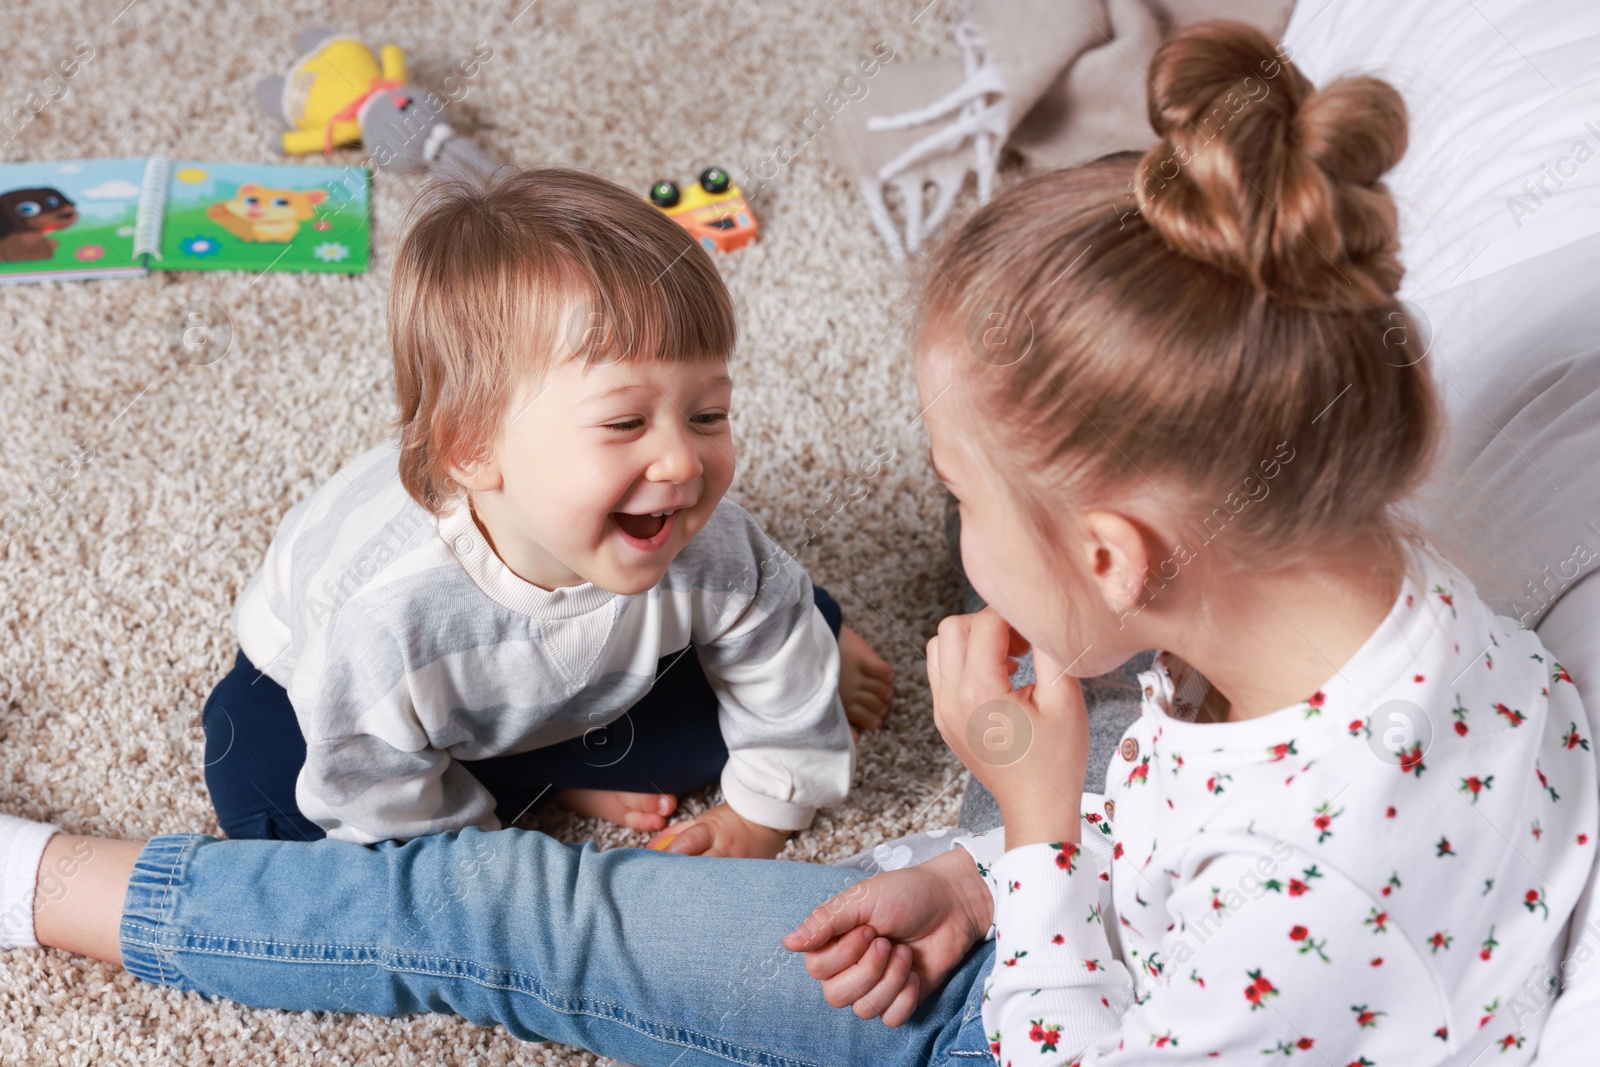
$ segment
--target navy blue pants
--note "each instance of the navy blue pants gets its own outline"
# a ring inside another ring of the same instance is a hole
[[[692,648],[660,660],[654,685],[624,716],[601,730],[620,734],[614,737],[589,736],[517,754],[459,763],[495,796],[499,818],[507,824],[559,788],[588,788],[640,792],[687,793],[717,782],[729,755],[718,725],[718,703]],[[306,746],[286,690],[260,671],[240,649],[233,667],[208,697],[201,717],[206,740],[206,781],[223,831],[232,839],[316,840],[326,836],[321,828],[302,815],[295,800],[296,780],[305,760]],[[837,638],[841,624],[841,608],[823,588],[813,586],[814,600]],[[609,766],[593,766],[596,745],[614,745],[628,754]]]

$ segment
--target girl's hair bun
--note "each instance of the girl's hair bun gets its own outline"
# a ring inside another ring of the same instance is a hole
[[[1149,118],[1160,141],[1141,158],[1134,181],[1139,209],[1152,228],[1175,250],[1249,281],[1255,288],[1291,305],[1318,310],[1361,310],[1392,304],[1402,278],[1396,205],[1379,179],[1401,159],[1407,144],[1407,112],[1401,95],[1385,81],[1363,75],[1341,78],[1320,91],[1283,56],[1264,32],[1245,23],[1218,20],[1195,25],[1160,46],[1150,66]]]

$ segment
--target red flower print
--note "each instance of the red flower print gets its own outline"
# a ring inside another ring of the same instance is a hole
[[[1555,669],[1554,680],[1573,684],[1572,678],[1565,668],[1560,663],[1556,662],[1553,665]]]
[[[1325,694],[1320,690],[1316,691],[1306,702],[1313,707],[1319,708],[1323,706],[1325,701]]]
[[[1178,1046],[1178,1039],[1173,1037],[1170,1032],[1163,1035],[1151,1035],[1150,1044],[1158,1048],[1163,1048],[1169,1045]]]
[[[1470,731],[1466,723],[1461,721],[1457,721],[1454,726],[1455,732],[1460,736],[1464,736]]]
[[[1137,783],[1147,783],[1148,779],[1150,758],[1148,754],[1141,757],[1139,764],[1130,771],[1125,784],[1130,785]]]
[[[1413,607],[1414,603],[1414,596],[1408,593],[1405,598],[1405,604],[1408,609]]]
[[[1079,845],[1073,841],[1064,843],[1053,843],[1051,846],[1059,850],[1055,858],[1055,865],[1070,875],[1075,872],[1075,858],[1079,851]]]
[[[1033,1020],[1029,1035],[1030,1040],[1040,1044],[1040,1053],[1055,1052],[1060,1039],[1060,1025],[1045,1025],[1042,1019]]]
[[[1308,929],[1300,925],[1295,925],[1289,932],[1290,939],[1300,943],[1298,950],[1300,954],[1308,954],[1314,952],[1325,962],[1331,962],[1324,951],[1327,939],[1319,941],[1310,937]]]
[[[1398,871],[1394,871],[1381,890],[1381,895],[1386,897],[1390,895],[1393,890],[1401,888],[1402,884],[1398,875]]]
[[[1388,1013],[1370,1010],[1367,1005],[1353,1005],[1351,1009],[1356,1015],[1356,1024],[1363,1029],[1376,1027],[1378,1018]]]
[[[1576,837],[1577,844],[1582,845],[1587,844],[1588,839],[1588,835],[1584,833],[1579,833]]]
[[[1101,969],[1101,965],[1097,959],[1088,959],[1083,962],[1087,971],[1094,972]]]
[[[1510,709],[1502,703],[1496,703],[1494,706],[1496,712],[1506,718],[1510,724],[1514,727],[1520,726],[1526,720],[1526,716],[1519,710]]]
[[[1425,682],[1425,676],[1421,674],[1414,674],[1413,682],[1419,684]]]
[[[1536,774],[1541,785],[1550,795],[1553,802],[1558,802],[1560,798],[1556,790],[1550,785],[1546,776],[1536,762]]]
[[[1316,813],[1312,821],[1314,826],[1319,832],[1317,841],[1320,844],[1333,835],[1332,820],[1342,814],[1343,810],[1330,811],[1332,801],[1326,801],[1315,809]]]
[[[1375,957],[1370,961],[1369,966],[1376,968],[1377,967],[1381,967],[1383,963],[1383,957]]]
[[[1419,740],[1408,750],[1403,750],[1399,755],[1399,767],[1403,773],[1413,773],[1418,779],[1425,768],[1422,758],[1423,754],[1422,745]]]
[[[1278,992],[1271,982],[1263,976],[1261,970],[1247,971],[1247,976],[1252,979],[1252,984],[1244,989],[1244,996],[1250,1004],[1252,1011],[1265,1006],[1263,998],[1269,996],[1277,996]]]
[[[1124,853],[1124,848],[1121,842],[1114,842],[1113,857],[1115,859],[1120,859]]]
[[[1525,895],[1524,904],[1528,911],[1532,913],[1542,910],[1544,919],[1549,920],[1549,910],[1544,898],[1544,890],[1536,889],[1529,889]]]
[[[1051,939],[1051,943],[1057,945],[1064,944],[1065,940],[1063,935],[1057,932]]]
[[[1386,911],[1381,911],[1371,907],[1369,917],[1364,920],[1364,924],[1373,927],[1373,933],[1388,933],[1386,924],[1388,916]]]
[[[1297,897],[1308,891],[1309,887],[1306,883],[1296,878],[1291,878],[1288,887],[1288,892],[1291,897]]]
[[[1279,743],[1270,747],[1269,751],[1272,756],[1272,761],[1280,761],[1290,754],[1298,755],[1294,740],[1289,742]]]
[[[1309,1050],[1313,1045],[1313,1038],[1302,1036],[1296,1043],[1296,1047],[1302,1051]]]
[[[1481,792],[1492,787],[1493,774],[1481,779],[1476,776],[1463,777],[1457,790],[1470,797],[1471,802],[1476,804]]]
[[[1456,855],[1451,845],[1446,837],[1441,837],[1440,841],[1436,845],[1436,858],[1440,858],[1448,855],[1452,856]]]
[[[1482,943],[1479,955],[1481,960],[1488,961],[1491,959],[1493,950],[1498,946],[1498,942],[1494,936],[1494,926],[1491,926],[1488,936]]]
[[[1514,1033],[1508,1034],[1498,1042],[1501,1048],[1502,1052],[1512,1047],[1521,1048],[1526,1040],[1525,1036]]]
[[[1453,941],[1453,936],[1443,931],[1438,931],[1425,941],[1430,946],[1431,954],[1436,954],[1440,948],[1448,949]]]
[[[1396,808],[1393,806],[1389,806],[1386,811],[1386,818],[1392,818],[1396,817]]]
[[[1028,954],[1026,950],[1020,950],[1014,953],[1012,957],[1002,961],[1002,965],[1008,967],[1012,967],[1016,966],[1019,960]]]
[[[1207,779],[1206,786],[1207,790],[1214,795],[1220,795],[1224,790],[1224,782],[1231,781],[1231,775],[1225,774],[1217,774]]]
[[[1434,1032],[1434,1036],[1442,1040],[1448,1040],[1448,1032],[1447,1027],[1442,1026]]]
[[[1586,751],[1590,750],[1589,741],[1579,735],[1576,728],[1576,723],[1572,722],[1567,733],[1563,736],[1562,741],[1565,749],[1569,750],[1579,747]]]

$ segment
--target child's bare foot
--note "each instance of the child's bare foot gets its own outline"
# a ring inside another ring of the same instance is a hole
[[[882,727],[892,700],[894,669],[857,633],[847,626],[842,626],[839,634],[840,664],[839,692],[854,734],[856,730],[875,730]]]
[[[677,798],[670,794],[643,793],[590,789],[567,788],[556,791],[555,800],[564,807],[582,816],[602,819],[637,831],[656,832],[666,828],[668,817],[676,810]]]

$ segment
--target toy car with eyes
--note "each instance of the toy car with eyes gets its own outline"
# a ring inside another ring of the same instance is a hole
[[[708,167],[700,175],[696,183],[684,190],[670,180],[658,181],[650,187],[649,200],[693,236],[702,246],[711,251],[730,251],[742,247],[758,237],[759,228],[755,216],[741,190],[726,171],[717,167]]]

